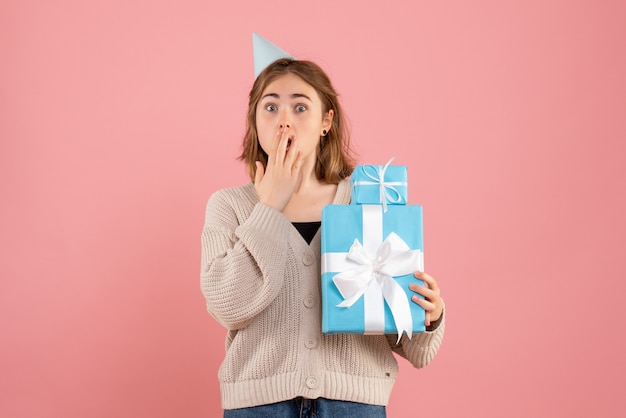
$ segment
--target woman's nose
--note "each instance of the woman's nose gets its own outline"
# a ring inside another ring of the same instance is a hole
[[[287,129],[291,128],[291,126],[290,122],[284,121],[279,123],[279,128],[283,129]]]

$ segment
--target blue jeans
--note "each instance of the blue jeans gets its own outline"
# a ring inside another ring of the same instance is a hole
[[[224,418],[261,418],[265,417],[270,418],[386,418],[385,406],[373,405],[345,401],[331,400],[323,398],[313,399],[308,399],[299,397],[294,399],[277,403],[247,408],[224,410]]]

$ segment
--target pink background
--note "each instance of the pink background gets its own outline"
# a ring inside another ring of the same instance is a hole
[[[216,189],[246,182],[244,167],[237,162],[249,88],[253,80],[251,34],[254,30],[298,57],[316,60],[333,78],[349,117],[360,162],[382,164],[390,157],[410,168],[410,202],[425,205],[426,269],[439,280],[448,308],[448,330],[439,356],[421,372],[404,362],[388,410],[390,417],[620,417],[626,380],[623,252],[626,248],[625,138],[626,134],[626,4],[622,1],[389,1],[358,9],[337,1],[236,2],[137,0],[82,1],[4,0],[0,5],[0,417],[218,417],[221,413],[216,373],[223,355],[224,330],[206,313],[199,287],[200,236],[206,199]]]

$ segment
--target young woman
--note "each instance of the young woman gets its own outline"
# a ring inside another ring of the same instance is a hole
[[[323,207],[328,204],[348,204],[350,200],[349,176],[353,168],[349,154],[343,114],[334,89],[327,75],[315,63],[285,58],[273,62],[257,78],[250,93],[246,132],[241,158],[247,166],[252,182],[242,186],[217,191],[208,201],[202,239],[201,286],[210,314],[227,329],[226,355],[219,372],[224,417],[385,417],[385,410],[398,370],[393,351],[408,359],[416,368],[425,367],[437,353],[444,334],[444,307],[436,281],[428,274],[415,272],[426,286],[411,285],[416,295],[411,299],[426,309],[426,332],[413,335],[410,341],[405,334],[397,345],[395,335],[321,334],[320,270],[320,237],[318,231]]]

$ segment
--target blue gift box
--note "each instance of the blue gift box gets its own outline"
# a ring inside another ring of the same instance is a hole
[[[393,166],[388,164],[383,166],[371,165],[357,165],[351,176],[351,181],[352,191],[351,196],[353,204],[374,204],[397,205],[405,205],[407,202],[407,166]]]
[[[398,334],[398,339],[405,330],[398,327],[400,322],[406,326],[407,318],[412,332],[424,332],[425,311],[410,298],[417,293],[408,289],[411,283],[424,284],[413,276],[414,271],[423,271],[423,240],[422,207],[418,205],[390,205],[384,211],[382,205],[328,205],[323,209],[321,233],[322,273],[321,281],[322,301],[322,332],[327,333]],[[380,288],[395,288],[395,306],[396,321],[385,292]],[[403,269],[402,274],[390,276],[396,267]],[[380,263],[388,254],[395,254],[385,263]],[[344,288],[343,295],[337,283]]]

